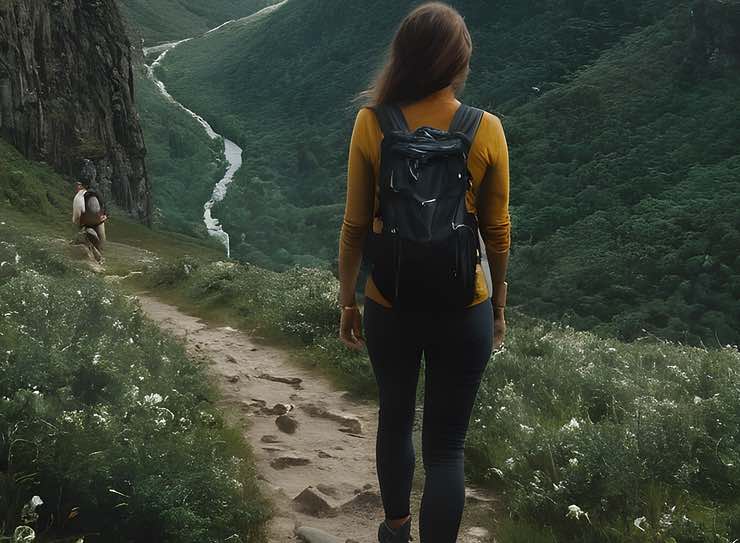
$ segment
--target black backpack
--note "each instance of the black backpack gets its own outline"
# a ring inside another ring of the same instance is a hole
[[[102,199],[98,193],[92,190],[87,190],[84,195],[84,205],[85,209],[80,218],[80,224],[83,226],[89,226],[94,227],[98,226],[104,222],[104,217],[106,213],[105,207]]]
[[[379,217],[383,223],[383,231],[379,234],[371,232],[368,252],[374,282],[380,291],[398,310],[452,310],[466,307],[474,301],[476,272],[481,259],[477,218],[466,209],[466,195],[472,184],[467,164],[469,151],[483,115],[481,110],[462,105],[456,114],[448,132],[424,126],[411,134],[400,109],[393,105],[382,105],[374,109],[384,136],[382,143],[379,188]]]

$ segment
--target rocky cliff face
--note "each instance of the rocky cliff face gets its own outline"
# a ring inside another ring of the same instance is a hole
[[[151,214],[150,186],[144,162],[145,146],[133,99],[132,50],[115,0],[0,0],[0,133],[29,158],[45,161],[66,174],[86,180],[98,189],[105,197],[144,222],[148,222]]]

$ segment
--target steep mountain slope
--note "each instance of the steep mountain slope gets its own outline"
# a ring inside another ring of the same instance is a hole
[[[145,146],[133,98],[132,51],[114,0],[91,2],[80,0],[62,0],[54,2],[33,2],[25,0],[6,0],[0,4],[0,134],[21,150],[25,156],[48,162],[61,172],[89,180],[107,198],[143,221],[149,221],[151,213],[150,187],[144,162]]]
[[[200,237],[208,236],[203,221],[203,205],[210,197],[214,186],[224,173],[223,160],[224,146],[222,140],[214,140],[209,137],[198,122],[176,105],[164,99],[151,80],[142,73],[135,78],[137,104],[141,119],[145,142],[147,147],[147,169],[152,180],[153,208],[152,225]]]
[[[512,147],[515,236],[512,299],[534,313],[632,339],[646,328],[661,335],[693,342],[739,342],[740,314],[734,305],[740,276],[738,219],[733,203],[740,138],[736,104],[740,96],[737,37],[740,27],[738,0],[582,2],[490,2],[456,1],[471,27],[477,47],[465,101],[491,109],[503,118]],[[259,27],[232,26],[182,46],[168,60],[161,73],[173,93],[245,148],[245,166],[220,214],[229,231],[242,235],[234,253],[245,260],[279,267],[333,258],[342,208],[346,147],[354,113],[353,96],[367,84],[397,23],[413,2],[344,2],[338,4],[307,0],[287,3]]]
[[[244,17],[274,2],[274,0],[211,0],[204,2],[196,0],[118,0],[124,14],[137,34],[148,44],[187,38],[207,31],[228,20]]]

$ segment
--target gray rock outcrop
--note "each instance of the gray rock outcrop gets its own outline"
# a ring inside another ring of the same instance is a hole
[[[134,103],[132,48],[115,0],[61,0],[47,1],[23,0],[1,0],[0,5],[0,134],[30,159],[44,161],[62,173],[88,182],[107,199],[143,222],[149,222],[151,215],[151,190],[144,160],[146,152],[141,127]]]

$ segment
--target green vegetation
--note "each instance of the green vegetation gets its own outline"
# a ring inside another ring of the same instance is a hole
[[[266,6],[275,3],[271,0],[211,0],[204,2],[197,0],[158,0],[154,3],[150,0],[119,0],[119,6],[135,32],[143,38],[147,44],[178,40],[204,33],[228,20],[245,17]]]
[[[528,319],[517,313],[510,320],[511,331],[506,350],[493,356],[483,383],[471,425],[467,454],[468,474],[473,481],[499,489],[511,520],[505,520],[498,536],[503,542],[652,543],[729,543],[740,531],[740,357],[736,348],[710,351],[673,344],[646,337],[630,345],[561,326]],[[187,259],[155,269],[149,275],[151,284],[163,292],[171,292],[201,312],[216,311],[264,333],[275,334],[306,350],[304,356],[356,394],[373,396],[374,381],[368,360],[343,348],[335,335],[339,314],[335,301],[338,285],[327,272],[297,268],[278,274],[254,266],[224,263],[203,264]]]
[[[225,171],[223,160],[224,148],[222,140],[212,140],[197,121],[175,104],[166,100],[151,80],[143,75],[136,80],[137,109],[141,117],[147,151],[147,167],[152,183],[155,210],[154,215],[154,225],[204,239],[208,235],[202,220],[204,203],[210,198],[214,185],[222,178]]]
[[[37,541],[73,542],[82,537],[89,542],[160,541],[164,542],[261,541],[269,509],[256,488],[251,455],[239,432],[228,427],[214,406],[217,398],[201,363],[188,357],[179,343],[158,331],[126,293],[106,285],[103,280],[76,267],[68,255],[75,230],[70,221],[71,184],[44,164],[27,161],[12,147],[0,139],[0,441],[0,541],[7,541],[23,524],[36,531]],[[114,210],[109,230],[111,239],[106,266],[108,274],[122,274],[187,253],[214,260],[223,252],[213,244],[171,233],[151,230],[124,218]],[[34,495],[45,502],[34,511],[27,506]]]
[[[740,98],[739,55],[734,37],[740,29],[736,2],[636,1],[489,2],[462,0],[452,2],[464,13],[477,42],[473,70],[464,100],[495,111],[504,121],[512,148],[514,241],[511,300],[528,313],[632,341],[644,331],[679,341],[716,347],[739,341],[740,222],[737,190],[740,125],[735,105]],[[245,165],[217,213],[234,240],[232,251],[239,259],[280,270],[302,264],[332,266],[343,207],[345,156],[356,106],[351,98],[367,84],[398,21],[414,2],[324,2],[310,0],[287,3],[271,16],[249,24],[233,25],[179,47],[169,56],[160,74],[174,95],[210,120],[216,129],[245,148]]]
[[[162,334],[127,296],[106,286],[102,280],[72,269],[65,258],[5,225],[0,227],[3,241],[0,245],[0,353],[0,507],[5,513],[0,535],[11,536],[19,525],[28,525],[39,534],[39,541],[73,541],[84,535],[86,541],[124,542],[131,541],[195,542],[214,541],[253,541],[261,536],[268,510],[258,494],[250,457],[238,433],[228,428],[213,405],[216,397],[205,376],[205,368],[187,356],[181,344]],[[45,502],[32,514],[23,507],[36,495]]]
[[[47,166],[28,161],[11,145],[0,138],[0,196],[0,206],[8,207],[29,215],[49,217],[60,213],[62,209],[68,209],[71,218],[72,185],[65,182]]]

